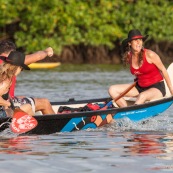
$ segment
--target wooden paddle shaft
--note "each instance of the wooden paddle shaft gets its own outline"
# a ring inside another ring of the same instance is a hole
[[[128,87],[125,91],[120,94],[120,95],[113,99],[115,102],[118,100],[131,90],[136,84],[136,82],[133,83],[133,84]]]

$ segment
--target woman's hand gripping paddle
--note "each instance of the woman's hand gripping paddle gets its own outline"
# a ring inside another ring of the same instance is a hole
[[[19,108],[15,108],[12,100],[10,98],[11,107],[13,110],[14,111],[12,121],[10,127],[12,131],[12,132],[20,134],[23,133],[25,133],[33,129],[37,126],[38,123],[36,119]]]
[[[102,108],[99,110],[105,110],[111,105],[113,101],[115,102],[125,95],[127,93],[136,85],[136,81],[132,84],[124,91],[118,96],[114,99],[109,102]]]

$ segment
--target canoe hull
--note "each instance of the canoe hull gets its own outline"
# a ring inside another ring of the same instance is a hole
[[[50,128],[53,128],[49,131],[60,132],[69,132],[87,129],[90,128],[94,129],[104,125],[110,123],[113,119],[116,120],[124,118],[127,118],[134,122],[143,121],[152,117],[156,116],[160,114],[166,110],[172,105],[173,101],[172,99],[168,100],[166,100],[151,104],[152,103],[146,104],[148,105],[133,106],[126,108],[119,109],[116,108],[108,110],[103,111],[99,111],[82,113],[74,113],[70,115],[66,114],[53,117],[59,119],[56,125],[54,124],[56,120],[52,120],[52,124],[46,131],[43,127],[47,124],[45,121],[45,124],[40,126],[45,130],[45,133]],[[39,133],[40,129],[39,130],[39,126],[37,126],[36,129],[33,129],[32,133]]]
[[[150,102],[142,105],[128,106],[130,107],[120,108],[115,108],[104,110],[93,111],[83,112],[79,112],[67,114],[51,115],[47,115],[39,116],[41,115],[33,116],[37,119],[38,123],[37,127],[26,133],[27,134],[37,134],[39,135],[50,134],[58,132],[69,132],[87,129],[90,128],[94,129],[109,123],[112,122],[113,119],[116,120],[124,118],[127,118],[134,122],[141,121],[151,118],[160,114],[169,108],[173,103],[173,97],[169,97],[161,100]],[[5,118],[4,119],[0,119],[0,125],[10,119]],[[8,124],[6,124],[2,126],[0,128],[1,131],[8,127]],[[75,101],[73,102],[68,102],[65,104],[76,104],[77,102]],[[61,103],[55,102],[56,103],[52,103],[52,105],[62,104]]]

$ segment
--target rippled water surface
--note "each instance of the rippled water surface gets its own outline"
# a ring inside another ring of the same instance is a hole
[[[17,173],[21,172],[30,173],[55,173],[60,172],[64,173],[73,172],[84,172],[88,173],[103,172],[139,173],[168,172],[173,172],[173,107],[171,107],[161,115],[145,123],[133,123],[126,119],[121,122],[122,126],[121,127],[115,122],[107,126],[94,130],[90,130],[67,133],[59,133],[50,135],[30,136],[17,136],[8,129],[0,134],[0,172],[9,173]],[[74,98],[78,100],[83,99],[107,97],[108,95],[107,90],[110,85],[117,83],[121,83],[132,82],[133,78],[127,71],[121,70],[123,71],[105,72],[98,71],[84,72],[59,72],[56,70],[43,71],[38,71],[24,72],[18,77],[18,81],[16,95],[24,95],[38,97],[46,97],[53,101],[67,100],[70,98]]]

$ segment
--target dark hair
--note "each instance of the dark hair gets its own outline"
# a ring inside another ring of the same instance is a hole
[[[12,41],[8,40],[2,40],[0,43],[0,54],[5,53],[9,53],[11,51],[15,51],[16,50],[16,46]]]
[[[122,53],[122,61],[125,67],[126,66],[129,64],[130,64],[131,60],[131,47],[129,46],[127,47],[126,48],[126,49],[124,53]],[[138,62],[138,66],[140,66],[143,59],[144,49],[145,48],[142,48],[140,53],[139,56]]]

